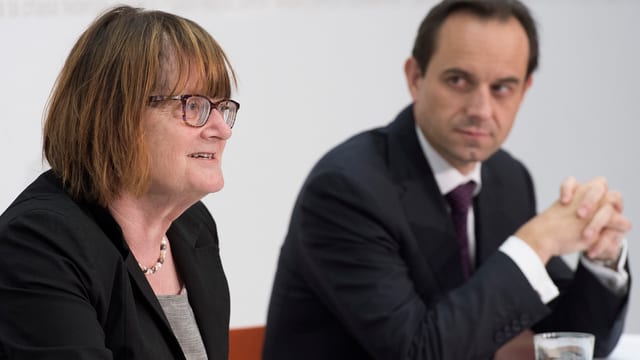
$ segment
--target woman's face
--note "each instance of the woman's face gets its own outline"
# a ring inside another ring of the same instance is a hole
[[[201,127],[192,127],[182,121],[182,106],[180,100],[166,100],[154,106],[147,106],[143,113],[144,129],[144,135],[150,157],[150,180],[149,195],[174,198],[178,201],[197,201],[209,193],[220,191],[224,184],[221,166],[222,156],[226,141],[231,136],[232,132],[228,125],[224,122],[222,115],[216,110],[211,110],[207,123]],[[180,95],[187,94],[198,94],[197,79],[190,78]],[[209,99],[215,101],[221,99]]]

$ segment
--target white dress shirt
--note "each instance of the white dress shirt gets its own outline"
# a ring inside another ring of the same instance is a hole
[[[515,236],[511,236],[498,248],[514,261],[532,286],[538,293],[545,304],[549,302],[559,295],[559,290],[553,282],[545,269],[545,265],[537,254],[526,242]],[[481,165],[479,161],[469,174],[464,175],[446,161],[429,143],[418,126],[416,124],[416,133],[422,149],[428,161],[440,191],[443,196],[457,187],[470,181],[474,181],[476,185],[474,196],[481,191]],[[626,263],[627,243],[625,238],[621,255],[616,271],[596,263],[581,255],[580,260],[587,269],[594,273],[601,283],[611,290],[618,293],[626,292],[628,287],[628,274],[624,268]],[[469,208],[468,223],[469,255],[472,266],[474,266],[476,245],[473,208]]]

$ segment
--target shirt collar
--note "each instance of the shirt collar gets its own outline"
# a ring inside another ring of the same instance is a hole
[[[474,168],[469,174],[465,175],[452,166],[431,146],[422,132],[417,123],[415,128],[418,140],[425,156],[426,157],[434,175],[437,184],[442,195],[445,195],[457,187],[470,181],[474,181],[476,185],[474,192],[474,196],[478,194],[481,189],[481,162],[478,162]]]

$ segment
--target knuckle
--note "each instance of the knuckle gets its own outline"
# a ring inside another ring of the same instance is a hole
[[[608,188],[608,186],[606,178],[603,176],[599,176],[595,178],[597,179],[597,180],[604,188],[606,191]]]

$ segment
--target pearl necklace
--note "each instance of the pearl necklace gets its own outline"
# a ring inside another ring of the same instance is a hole
[[[151,267],[146,267],[139,263],[138,264],[144,275],[148,275],[155,274],[162,266],[165,260],[167,250],[167,246],[168,240],[165,234],[162,239],[160,246],[160,254],[156,264]]]

